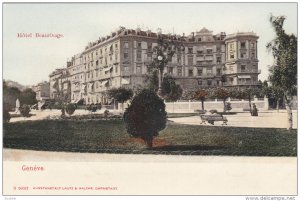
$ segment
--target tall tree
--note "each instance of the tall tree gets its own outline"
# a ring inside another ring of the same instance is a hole
[[[161,94],[163,98],[167,101],[177,101],[182,95],[183,90],[182,89],[180,86],[181,85],[176,84],[176,83],[173,77],[169,75],[165,75],[162,84],[162,89]]]
[[[231,90],[231,97],[235,98],[248,100],[249,106],[250,111],[249,109],[250,114],[252,114],[252,98],[254,98],[254,96],[259,97],[263,96],[262,95],[262,89],[261,89],[257,87],[249,87],[247,88],[236,88]]]
[[[271,107],[274,107],[274,103],[276,104],[276,108],[278,112],[279,110],[280,102],[283,98],[284,95],[282,89],[271,85],[270,87],[267,82],[264,82],[262,86],[262,90],[264,95],[268,98],[269,104],[273,106]]]
[[[209,96],[209,90],[205,89],[199,89],[195,91],[193,99],[198,100],[202,101],[201,102],[201,107],[204,112],[204,103],[205,99]]]
[[[272,52],[273,56],[275,60],[275,64],[270,70],[270,74],[269,79],[271,83],[274,87],[282,89],[284,94],[284,98],[288,115],[288,129],[292,129],[293,123],[292,111],[291,106],[291,97],[297,94],[297,38],[294,34],[290,34],[286,33],[283,27],[286,18],[283,16],[278,16],[278,17],[271,15],[269,20],[276,34],[275,38],[266,45],[267,49]]]
[[[149,69],[150,71],[150,73],[146,75],[147,81],[148,81],[148,85],[147,88],[154,91],[155,92],[159,91],[158,90],[159,81],[158,80],[158,70],[156,69]]]
[[[133,91],[130,89],[122,88],[122,87],[120,88],[115,88],[111,89],[108,91],[108,95],[109,97],[114,99],[118,102],[122,103],[122,111],[123,109],[123,103],[128,100],[133,96]]]
[[[158,95],[161,95],[161,92],[162,88],[161,88],[163,77],[163,72],[168,63],[172,61],[172,58],[176,52],[179,55],[181,55],[185,49],[181,40],[181,38],[178,38],[166,37],[162,35],[161,37],[160,35],[157,44],[158,45],[154,47],[152,51],[154,56],[151,63],[149,64],[150,69],[157,69],[158,71]]]
[[[3,81],[3,103],[6,110],[10,111],[14,108],[16,107],[16,100],[21,97],[21,92],[18,88],[14,87],[8,87],[5,81]]]
[[[230,91],[228,89],[224,88],[216,88],[214,89],[213,90],[211,96],[215,98],[221,99],[223,102],[224,107],[223,111],[225,114],[226,110],[226,101],[230,96]]]
[[[37,103],[36,96],[36,94],[32,89],[28,88],[26,89],[25,90],[21,92],[20,98],[20,102],[23,106],[23,104],[28,105],[33,105]]]

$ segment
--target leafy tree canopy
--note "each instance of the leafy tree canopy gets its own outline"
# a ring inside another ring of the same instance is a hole
[[[114,88],[109,90],[108,93],[109,97],[112,98],[121,103],[123,103],[128,100],[133,96],[133,91],[131,89],[127,89],[122,87],[120,88]]]

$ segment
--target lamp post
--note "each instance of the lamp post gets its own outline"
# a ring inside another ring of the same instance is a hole
[[[158,96],[161,96],[162,88],[162,81],[163,71],[165,67],[166,67],[168,62],[170,62],[173,56],[177,50],[182,51],[186,50],[185,49],[181,38],[180,42],[175,42],[171,40],[165,40],[162,38],[160,38],[158,43],[159,45],[158,46],[154,48],[154,51],[156,56],[154,61],[154,65],[157,70],[158,68],[158,84],[159,82],[158,91]]]
[[[158,81],[159,82],[158,95],[161,96],[161,91],[162,91],[161,87],[162,81],[162,71],[164,66],[160,66],[163,65],[163,56],[159,55],[158,55],[157,59],[159,62],[159,67],[158,71],[159,75],[158,73],[159,78]]]

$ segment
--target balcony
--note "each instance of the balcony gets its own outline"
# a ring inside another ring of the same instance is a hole
[[[209,56],[210,57],[205,57],[205,60],[208,61],[213,61],[213,57]]]
[[[198,56],[197,54],[196,60],[199,61],[205,61],[204,57],[202,56]]]
[[[209,66],[210,66],[214,63],[210,62],[197,62],[196,66],[198,67]]]
[[[80,79],[78,78],[76,79],[72,79],[72,83],[76,83],[80,82]]]
[[[206,74],[204,75],[203,73],[202,75],[198,75],[195,77],[200,78],[213,78],[217,76],[214,74]]]
[[[260,74],[261,72],[261,70],[259,69],[253,69],[251,70],[238,70],[237,73],[242,73],[240,74],[244,73],[247,74],[251,73],[256,74]]]
[[[222,85],[226,87],[242,86],[251,86],[260,85],[256,82],[252,82],[240,83],[235,84],[233,83],[226,83],[226,82]]]

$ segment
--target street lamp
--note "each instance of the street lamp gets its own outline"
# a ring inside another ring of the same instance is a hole
[[[162,72],[161,72],[163,69],[163,67],[159,67],[161,68],[158,68],[159,76],[158,74],[159,78],[158,80],[159,82],[158,95],[161,96],[161,91],[162,91],[161,87],[162,81]],[[162,61],[163,61],[163,56],[159,55],[158,55],[157,59],[159,62],[159,66],[162,65],[164,65]]]
[[[158,70],[159,75],[158,83],[159,81],[158,95],[161,96],[162,88],[162,76],[164,68],[166,67],[168,62],[172,60],[171,59],[177,50],[181,52],[182,50],[184,53],[185,48],[181,39],[181,43],[175,44],[174,41],[168,40],[170,41],[165,41],[165,44],[163,39],[162,39],[159,41],[160,45],[156,47],[154,51],[156,52],[156,67]]]

